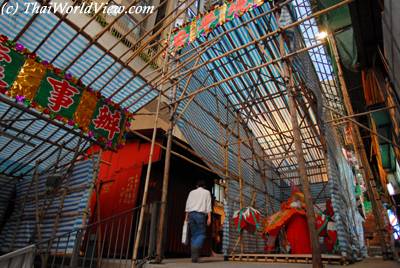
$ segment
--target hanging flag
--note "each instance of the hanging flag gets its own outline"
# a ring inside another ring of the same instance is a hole
[[[12,49],[0,43],[0,91],[4,93],[6,91],[10,88],[18,75],[20,70],[23,65],[25,61],[25,57]]]
[[[199,38],[202,34],[203,35],[207,34],[218,25],[219,21],[219,9],[217,9],[212,11],[211,11],[208,13],[203,17],[197,21],[197,35]]]
[[[74,113],[78,106],[83,90],[76,85],[69,81],[60,77],[53,73],[48,70],[45,76],[41,83],[37,93],[35,97],[34,101],[43,107],[49,108],[51,112],[61,115],[66,118],[72,119]]]
[[[228,4],[228,14],[226,17],[230,19],[243,15],[243,13],[247,12],[253,5],[253,0],[237,0],[236,2],[232,2],[229,6]]]
[[[187,26],[181,29],[172,36],[172,38],[173,46],[177,49],[179,49],[183,47],[188,43],[190,35],[190,25],[187,25]]]
[[[110,105],[102,101],[98,102],[97,106],[94,112],[89,129],[93,132],[95,136],[101,137],[103,138],[98,140],[103,140],[103,143],[107,143],[107,146],[111,147],[118,143],[120,137],[124,130],[125,118],[125,114],[121,110],[117,109]]]
[[[197,38],[201,36],[205,35],[214,29],[218,26],[230,21],[237,17],[242,16],[246,12],[250,11],[254,8],[261,6],[264,2],[264,0],[237,0],[227,4],[225,3],[221,6],[207,13],[201,18],[196,18],[192,21],[185,24],[180,29],[176,29],[172,36],[170,40],[171,50],[178,50],[182,48],[187,44],[193,42]]]

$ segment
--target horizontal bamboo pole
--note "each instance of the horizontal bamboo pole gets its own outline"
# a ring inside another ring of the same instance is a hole
[[[200,65],[194,66],[190,69],[198,69],[205,65],[209,64],[227,56],[235,52],[239,51],[266,39],[275,35],[280,34],[292,28],[296,27],[305,22],[313,18],[315,18],[337,9],[350,3],[355,0],[345,0],[337,4],[327,8],[316,12],[311,15],[280,28],[274,31],[268,33],[256,39],[251,41],[248,43],[233,49],[216,57],[202,63]],[[181,77],[190,71],[185,71],[187,72],[177,74],[175,77]],[[291,56],[291,53],[286,56]],[[171,74],[166,73],[170,76]]]
[[[176,101],[171,104],[173,104],[177,102],[180,102],[184,100],[207,90],[215,87],[221,84],[229,81],[236,78],[248,73],[252,71],[254,71],[276,63],[294,56],[298,54],[302,53],[320,46],[326,43],[325,42],[325,41],[318,44],[308,47],[299,50],[282,57],[279,58],[254,67],[248,69],[248,70],[240,72],[234,75],[227,78],[223,79],[208,86],[198,89],[195,91],[180,98]]]

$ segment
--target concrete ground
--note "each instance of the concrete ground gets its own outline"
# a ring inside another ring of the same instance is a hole
[[[257,267],[280,268],[304,268],[313,267],[309,264],[301,264],[273,263],[259,263],[223,261],[221,258],[202,258],[200,263],[191,263],[189,259],[168,259],[163,262],[163,264],[147,264],[143,267],[148,268],[192,268],[190,267],[197,268],[250,268]],[[384,261],[380,258],[370,258],[360,262],[346,266],[334,265],[326,265],[325,268],[337,268],[341,267],[358,268],[400,268],[400,263],[395,261]]]

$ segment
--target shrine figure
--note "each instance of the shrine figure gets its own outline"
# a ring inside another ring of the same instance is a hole
[[[311,254],[311,245],[306,215],[304,197],[303,193],[296,189],[294,189],[288,200],[281,205],[281,210],[278,212],[268,217],[264,222],[264,235],[267,239],[266,251],[269,253],[276,251],[276,247],[275,245],[276,239],[282,230],[285,235],[285,240],[281,243],[285,244],[286,253],[297,254]]]

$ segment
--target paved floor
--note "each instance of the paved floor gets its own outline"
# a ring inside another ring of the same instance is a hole
[[[287,264],[283,263],[275,264],[239,262],[225,262],[219,258],[203,258],[201,263],[195,264],[191,263],[189,259],[175,259],[165,260],[163,264],[148,264],[143,267],[150,268],[191,268],[191,267],[196,268],[249,268],[257,267],[278,268],[306,268],[311,267],[311,265],[305,264]],[[400,268],[400,263],[393,261],[384,261],[380,258],[371,258],[360,262],[346,266],[334,265],[328,265],[325,267],[330,268],[348,267],[351,268]]]

